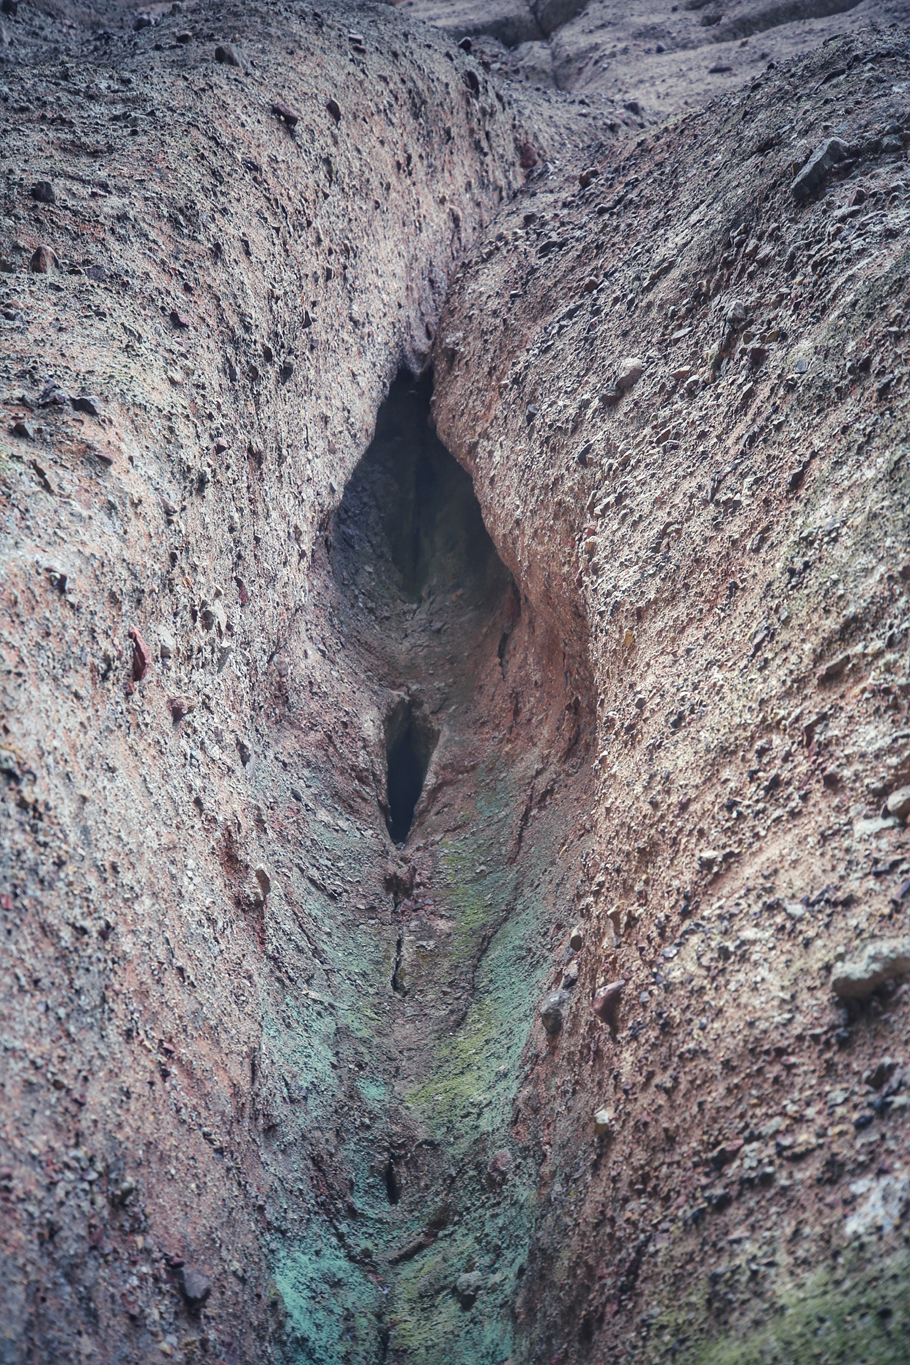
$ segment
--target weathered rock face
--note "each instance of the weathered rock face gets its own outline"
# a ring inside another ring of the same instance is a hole
[[[585,107],[498,92],[481,64],[398,12],[362,6],[202,6],[159,16],[96,5],[90,41],[65,9],[4,8],[2,269],[3,783],[0,1360],[439,1362],[763,1359],[779,1350],[776,1323],[757,1324],[755,1303],[789,1305],[794,1359],[810,1359],[823,1316],[833,1358],[904,1359],[903,1262],[906,985],[874,945],[904,943],[905,859],[907,577],[904,370],[904,39],[831,46],[733,101],[609,154],[602,127],[567,179],[541,165],[572,158]],[[828,136],[849,148],[798,201],[792,182]],[[837,1005],[840,963],[879,974]],[[437,440],[421,370],[435,347]],[[439,320],[455,265],[469,259]]]
[[[416,873],[390,871],[385,819],[384,691],[371,709],[343,662],[345,621],[311,606],[332,581],[324,543],[344,487],[369,442],[379,403],[400,365],[422,366],[453,265],[470,239],[523,178],[513,120],[480,67],[445,40],[385,11],[213,6],[169,17],[136,32],[43,64],[17,28],[17,61],[4,71],[3,287],[4,1005],[2,1359],[148,1359],[184,1348],[216,1359],[319,1358],[376,1358],[382,1333],[384,1247],[355,1221],[370,1218],[374,1190],[389,1217],[384,1171],[389,1162],[387,1028],[396,930],[390,917]],[[401,1167],[418,1137],[395,1119]],[[214,58],[227,43],[241,65]],[[433,1219],[413,1202],[406,1217]]]
[[[467,36],[481,60],[500,77],[537,87],[544,106],[552,89],[572,94],[576,113],[589,119],[595,138],[602,127],[635,127],[674,115],[758,78],[769,62],[789,61],[865,24],[885,26],[906,21],[904,0],[821,0],[701,0],[658,8],[649,0],[545,0],[538,4],[525,0],[396,0],[404,10],[440,27],[457,39]]]
[[[875,1103],[880,1058],[906,1054],[910,1039],[903,926],[910,883],[900,792],[908,778],[908,482],[905,371],[907,187],[906,36],[832,42],[804,65],[770,72],[746,94],[640,139],[620,161],[597,158],[526,188],[470,257],[448,300],[437,342],[435,413],[442,438],[470,471],[497,549],[530,600],[593,667],[598,711],[593,875],[579,893],[584,919],[576,996],[624,979],[616,1040],[588,1008],[572,1012],[519,1095],[523,1143],[540,1154],[538,1220],[518,1308],[531,1360],[762,1360],[785,1349],[771,1313],[788,1305],[786,1358],[810,1360],[816,1336],[834,1360],[873,1354],[897,1361],[906,1348],[855,1316],[872,1277],[894,1276],[895,1294],[881,1310],[907,1321],[906,1250],[890,1213],[898,1194],[879,1191],[906,1162],[907,1112],[900,1087]],[[834,126],[847,146],[805,197],[798,174]],[[874,1251],[856,1240],[874,1225],[883,1231]],[[844,1222],[860,1194],[864,1215]]]

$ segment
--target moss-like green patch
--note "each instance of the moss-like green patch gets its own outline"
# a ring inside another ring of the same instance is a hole
[[[379,1288],[369,1283],[359,1269],[351,1264],[341,1247],[322,1235],[314,1225],[312,1236],[303,1244],[281,1256],[275,1269],[275,1278],[289,1316],[289,1337],[296,1362],[316,1362],[320,1365],[348,1362],[358,1365],[375,1359],[383,1301]]]
[[[749,1266],[734,1266],[726,1273],[736,1302],[730,1320],[705,1339],[705,1301],[711,1304],[712,1286],[708,1283],[675,1313],[663,1315],[653,1324],[645,1356],[646,1361],[673,1361],[675,1365],[905,1365],[910,1359],[910,1255],[902,1251],[880,1259],[853,1251],[838,1268],[821,1267],[802,1281],[791,1278],[763,1294],[757,1286],[749,1288]]]

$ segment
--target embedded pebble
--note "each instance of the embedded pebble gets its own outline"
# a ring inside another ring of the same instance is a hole
[[[887,814],[901,820],[906,820],[910,814],[910,785],[899,788],[888,797],[886,804]]]
[[[188,1304],[193,1308],[200,1308],[206,1303],[210,1296],[212,1289],[212,1281],[202,1273],[184,1265],[180,1272],[181,1287]]]
[[[216,62],[242,69],[242,62],[237,52],[231,44],[219,44],[215,49],[215,58]]]
[[[833,137],[825,140],[818,146],[796,176],[791,185],[791,193],[795,199],[805,198],[820,186],[829,170],[836,164],[846,159],[849,154],[849,147],[841,138]]]
[[[551,992],[544,1000],[540,1008],[540,1016],[546,1032],[551,1036],[557,1035],[563,1027],[565,1011],[571,999],[571,993],[563,988]]]
[[[615,381],[615,387],[620,393],[625,392],[632,388],[640,378],[644,368],[643,361],[636,357],[626,357],[620,362]]]
[[[877,941],[869,944],[858,957],[838,965],[833,972],[831,982],[834,993],[842,999],[859,999],[871,995],[880,984],[910,973],[910,938]]]

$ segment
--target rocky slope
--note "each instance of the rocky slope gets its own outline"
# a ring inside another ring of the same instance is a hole
[[[883,26],[907,20],[904,0],[722,0],[690,0],[657,8],[652,0],[618,3],[614,0],[496,0],[496,4],[464,0],[400,0],[405,10],[441,27],[455,38],[472,37],[477,55],[500,77],[532,85],[545,100],[550,89],[568,92],[589,117],[603,117],[632,126],[660,120],[745,84],[759,75],[770,60],[781,62],[810,52],[827,41],[865,26]]]
[[[4,661],[4,1186],[3,1359],[158,1358],[162,1349],[248,1360],[267,1358],[284,1312],[273,1274],[310,1219],[329,1229],[350,1195],[346,1163],[328,1164],[334,1123],[347,1124],[349,1059],[316,1049],[311,1012],[341,1007],[334,958],[362,1033],[365,972],[383,1000],[389,991],[385,941],[352,956],[344,916],[329,946],[324,918],[342,891],[313,861],[346,831],[342,875],[368,884],[340,907],[359,926],[374,891],[384,906],[389,841],[379,812],[370,838],[342,817],[359,791],[330,789],[340,759],[385,783],[383,734],[340,716],[333,624],[311,613],[315,556],[349,476],[369,441],[380,400],[400,365],[422,366],[452,267],[476,230],[523,178],[514,122],[477,64],[441,40],[381,11],[218,7],[168,17],[132,35],[71,43],[65,61],[22,39],[4,77],[3,329]],[[382,1304],[369,1253],[359,1270],[366,1302]],[[19,10],[16,20],[64,35],[64,22]],[[309,799],[303,799],[309,764],[323,773]],[[329,1326],[300,1329],[322,1343]]]
[[[907,691],[906,240],[907,35],[865,33],[771,70],[741,94],[642,137],[616,95],[605,122],[576,96],[494,84],[493,62],[387,6],[31,6],[6,2],[0,77],[4,187],[0,229],[3,779],[0,1360],[377,1362],[904,1360],[909,1317],[901,1220],[910,1190],[906,1124]]]
[[[910,1194],[905,1084],[908,861],[908,504],[906,359],[908,70],[905,34],[839,40],[798,66],[770,71],[741,96],[641,138],[620,160],[600,158],[527,188],[500,218],[452,288],[437,343],[435,412],[442,438],[469,470],[499,553],[538,609],[588,649],[598,703],[594,853],[579,899],[579,974],[560,1034],[529,1041],[513,1122],[515,1144],[539,1159],[539,1216],[519,1309],[539,1360],[902,1360],[910,1327],[902,1214]],[[598,987],[624,982],[612,1033],[591,1008]]]

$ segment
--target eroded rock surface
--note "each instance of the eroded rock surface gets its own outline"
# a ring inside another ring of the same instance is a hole
[[[745,92],[639,139],[648,110],[594,121],[585,96],[494,83],[494,48],[466,52],[391,6],[31,6],[3,7],[4,196],[0,221],[3,783],[0,1359],[367,1363],[655,1362],[906,1358],[907,999],[900,957],[910,880],[906,851],[908,594],[906,420],[907,34],[862,34],[768,71]],[[538,55],[593,16],[530,3]],[[844,144],[824,165],[805,196],[793,183],[827,139]],[[834,990],[849,968],[864,988],[840,1000]]]
[[[548,90],[565,92],[590,123],[635,127],[678,113],[754,80],[770,62],[780,62],[808,53],[825,42],[869,24],[884,26],[907,21],[903,0],[725,0],[692,0],[656,7],[652,0],[592,0],[580,5],[571,0],[540,6],[525,0],[458,0],[396,0],[404,10],[441,27],[457,39],[473,36],[474,50],[490,69],[505,78],[538,87],[546,102]]]
[[[910,877],[901,792],[908,778],[908,500],[906,358],[907,124],[905,34],[831,42],[802,64],[770,71],[743,94],[639,139],[620,160],[595,157],[525,188],[470,258],[449,297],[437,341],[435,412],[442,438],[469,469],[500,556],[531,599],[592,661],[598,708],[595,827],[588,883],[578,891],[584,941],[574,993],[584,998],[621,976],[616,1040],[588,1008],[568,1014],[554,1049],[539,1022],[512,1132],[540,1157],[538,1221],[518,1308],[536,1359],[728,1360],[899,1357],[906,1346],[855,1314],[875,1286],[889,1285],[882,1315],[908,1322],[905,1240],[879,1186],[905,1165],[908,1130],[903,1086],[876,1100],[879,1059],[908,1051],[905,921]],[[794,194],[795,177],[835,125],[849,150],[826,164],[809,195]],[[869,1216],[844,1218],[862,1192]],[[858,1244],[874,1225],[883,1240]],[[459,328],[457,353],[443,339]]]

